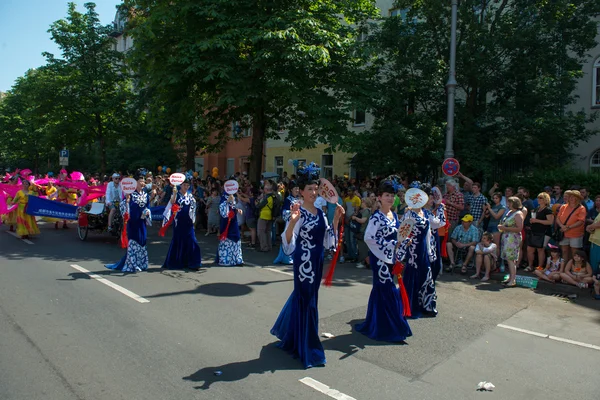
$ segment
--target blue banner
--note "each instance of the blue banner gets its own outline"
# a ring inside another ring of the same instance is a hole
[[[164,206],[158,206],[154,207],[149,208],[151,212],[151,217],[152,221],[163,221],[163,215],[166,207]]]
[[[30,195],[28,197],[28,203],[26,209],[26,213],[33,216],[57,218],[63,220],[77,220],[77,207],[73,205],[45,199]]]

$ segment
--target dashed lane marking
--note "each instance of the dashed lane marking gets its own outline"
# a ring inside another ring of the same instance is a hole
[[[81,272],[87,274],[91,278],[96,280],[108,286],[130,298],[140,303],[149,303],[150,301],[121,286],[110,281],[96,274],[92,273],[86,269],[76,264],[72,264],[71,267]]]
[[[520,328],[502,324],[496,325],[501,328],[518,332],[538,337],[552,340],[560,342],[587,348],[600,351],[600,346],[595,345],[587,343],[576,341],[547,334],[528,330]]]
[[[341,400],[356,400],[355,398],[342,393],[337,390],[330,387],[316,380],[309,377],[306,377],[299,380],[302,383],[334,399]]]
[[[15,232],[7,231],[5,231],[9,234],[17,238],[30,245],[33,245],[34,243],[27,239],[21,239]]]

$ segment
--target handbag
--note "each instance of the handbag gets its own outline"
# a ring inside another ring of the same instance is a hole
[[[558,226],[558,224],[556,224],[553,231],[552,235],[552,239],[558,244],[564,239],[564,233]],[[567,225],[569,220],[575,211],[579,209],[579,207],[577,207],[570,213],[564,224]],[[558,217],[556,220],[558,221]]]
[[[527,237],[528,245],[529,246],[535,248],[542,248],[544,247],[545,235],[540,235],[532,234]]]

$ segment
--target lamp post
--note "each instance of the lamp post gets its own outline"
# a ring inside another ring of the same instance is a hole
[[[451,33],[450,56],[450,62],[449,77],[446,86],[448,95],[447,114],[446,148],[444,156],[446,159],[454,157],[453,145],[454,125],[454,117],[455,95],[457,82],[456,81],[456,38],[457,14],[458,0],[451,0],[452,9],[451,13]]]

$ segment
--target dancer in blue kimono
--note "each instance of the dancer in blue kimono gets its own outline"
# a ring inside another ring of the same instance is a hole
[[[239,266],[243,265],[241,238],[237,216],[238,213],[242,214],[242,209],[239,208],[234,195],[229,195],[223,194],[219,207],[220,217],[220,239],[218,247],[217,260],[217,264],[223,266]]]
[[[317,197],[318,178],[319,168],[313,163],[299,169],[298,173],[300,177],[299,186],[304,201],[302,207],[298,202],[291,207],[289,220],[282,236],[283,247],[286,254],[293,254],[294,289],[270,332],[282,341],[278,345],[300,360],[306,368],[322,365],[326,363],[324,351],[319,338],[318,307],[318,291],[320,286],[323,270],[324,249],[334,250],[337,244],[337,228],[344,211],[340,205],[336,208],[333,226],[329,226],[323,211],[315,207],[314,203]]]
[[[373,287],[369,299],[365,323],[356,324],[356,330],[374,340],[394,342],[401,342],[413,334],[404,315],[404,307],[408,307],[408,303],[403,305],[399,290],[394,282],[392,274],[397,255],[399,219],[396,213],[391,211],[395,198],[396,190],[391,180],[386,180],[381,183],[379,190],[380,209],[374,212],[370,218],[364,236],[365,242],[369,248],[369,255],[370,263],[373,274]]]
[[[105,265],[106,268],[126,272],[144,271],[148,269],[148,254],[146,246],[147,235],[146,224],[151,225],[151,214],[148,205],[148,195],[143,189],[145,186],[145,180],[143,176],[136,176],[137,182],[137,187],[135,191],[128,196],[126,201],[120,203],[120,209],[123,216],[128,216],[127,226],[126,228],[128,241],[126,254],[118,263]]]
[[[196,215],[196,202],[194,196],[188,192],[190,185],[189,179],[187,179],[179,186],[179,191],[174,193],[165,210],[163,225],[172,218],[172,206],[177,204],[179,208],[174,217],[173,235],[167,255],[162,267],[169,269],[197,269],[201,267],[201,251],[195,236],[194,226]]]
[[[300,201],[299,196],[299,188],[296,182],[292,181],[289,185],[288,190],[289,190],[289,194],[286,198],[283,203],[282,210],[282,218],[286,224],[289,220],[292,205]],[[293,263],[292,256],[284,253],[283,246],[280,246],[279,253],[273,264],[283,264],[292,265]]]
[[[438,256],[436,242],[432,230],[437,229],[445,225],[444,219],[437,216],[444,216],[444,205],[442,204],[435,208],[434,213],[422,208],[410,207],[411,200],[406,196],[405,201],[408,207],[401,222],[405,219],[412,219],[416,222],[412,231],[411,240],[404,246],[400,246],[400,259],[404,260],[405,266],[403,280],[410,302],[412,318],[433,317],[437,316],[436,301],[437,299],[432,267]],[[421,191],[423,196],[428,197],[427,191],[430,187],[418,184],[426,191]]]

